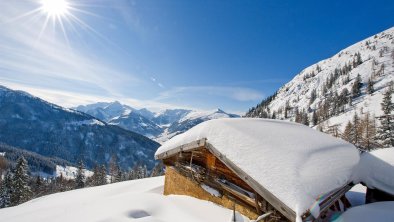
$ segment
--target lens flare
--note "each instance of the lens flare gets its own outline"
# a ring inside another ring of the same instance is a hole
[[[63,16],[68,13],[70,6],[67,0],[41,0],[41,10],[49,16],[52,17],[59,17]]]

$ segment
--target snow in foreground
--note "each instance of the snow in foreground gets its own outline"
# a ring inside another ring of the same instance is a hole
[[[0,214],[1,221],[14,222],[36,222],[55,221],[60,222],[81,221],[88,222],[92,221],[99,222],[139,221],[148,222],[211,222],[215,222],[219,221],[228,222],[232,221],[232,211],[221,207],[213,203],[196,199],[191,197],[174,195],[166,196],[162,195],[164,182],[164,177],[157,177],[139,180],[129,181],[102,186],[82,189],[50,195],[35,199],[16,207],[1,209]],[[249,222],[247,218],[237,215],[237,221]]]
[[[350,209],[345,212],[337,219],[333,222],[375,222],[373,221],[380,222],[394,222],[394,201],[390,201],[388,202],[379,202],[363,205],[356,207]]]

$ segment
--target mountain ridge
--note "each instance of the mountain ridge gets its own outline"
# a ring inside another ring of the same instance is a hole
[[[251,108],[245,115],[245,117],[256,117],[282,119],[291,121],[302,122],[307,125],[326,131],[333,129],[343,131],[348,121],[351,121],[356,113],[361,116],[369,113],[375,117],[382,115],[380,103],[382,102],[383,94],[394,80],[394,27],[388,29],[349,46],[330,57],[305,68],[292,79],[281,87],[272,95],[266,98],[256,106]]]
[[[50,157],[58,157],[75,164],[82,158],[86,165],[91,168],[96,164],[107,164],[112,155],[118,156],[120,166],[124,169],[128,169],[139,163],[146,164],[149,168],[153,167],[155,163],[153,155],[159,144],[144,136],[104,122],[88,114],[56,105],[22,91],[15,91],[2,86],[0,90],[0,142]]]
[[[219,108],[214,110],[205,111],[201,111],[186,109],[168,109],[157,112],[153,112],[145,108],[140,109],[136,109],[118,102],[117,100],[111,103],[105,103],[101,102],[85,105],[83,105],[73,108],[79,111],[92,115],[99,119],[105,117],[108,117],[102,120],[112,125],[116,125],[141,134],[146,136],[159,142],[164,142],[176,135],[181,133],[200,123],[211,119],[222,118],[237,118],[239,115],[227,113]],[[119,109],[114,112],[110,112],[106,111],[106,107],[115,105],[115,103]]]

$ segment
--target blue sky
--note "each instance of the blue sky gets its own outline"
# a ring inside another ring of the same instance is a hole
[[[68,0],[69,11],[54,22],[51,16],[46,24],[47,11],[40,9],[42,0],[25,0],[11,1],[1,0],[0,8],[0,84],[16,89],[24,90],[50,101],[67,107],[94,102],[118,100],[135,107],[147,107],[155,110],[174,107],[202,109],[214,109],[219,107],[227,111],[242,113],[272,93],[306,67],[331,56],[342,49],[367,37],[394,26],[394,1],[247,1],[183,1],[83,0]]]

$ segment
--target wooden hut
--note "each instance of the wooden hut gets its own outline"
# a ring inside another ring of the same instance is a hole
[[[351,171],[358,161],[359,156],[355,147],[343,141],[301,125],[288,122],[258,119],[221,119],[208,121],[198,125],[185,133],[177,136],[161,146],[155,154],[155,158],[163,161],[166,167],[164,194],[186,195],[209,201],[237,211],[251,219],[258,219],[264,221],[294,221],[298,218],[304,221],[327,220],[332,212],[342,210],[350,204],[344,195],[351,187],[350,177]],[[346,157],[346,161],[341,160],[340,154]]]

